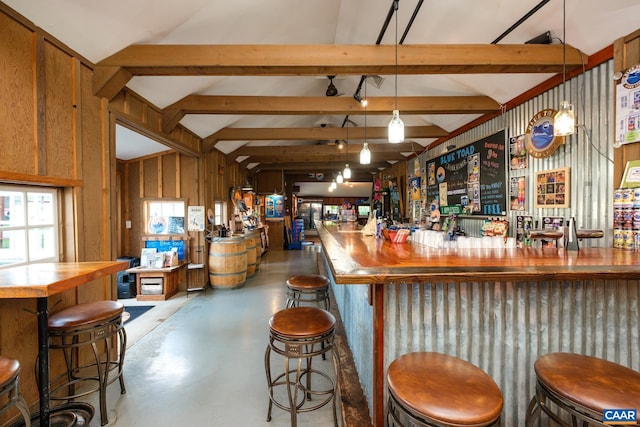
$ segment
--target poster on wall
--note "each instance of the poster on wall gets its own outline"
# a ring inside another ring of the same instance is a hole
[[[509,142],[509,156],[510,160],[509,165],[511,170],[527,169],[527,153],[525,141],[525,133],[520,135],[510,137]]]
[[[631,67],[623,74],[620,83],[616,85],[616,124],[615,141],[616,145],[631,143],[640,141],[640,64]]]
[[[565,208],[569,207],[570,195],[570,169],[567,167],[557,169],[542,171],[536,173],[536,195],[535,208]]]
[[[205,227],[205,210],[204,206],[188,206],[188,231],[204,231]]]
[[[526,178],[526,177],[522,176],[518,177],[510,177],[510,210],[523,211],[525,210]]]
[[[413,201],[417,201],[421,200],[421,177],[414,177],[409,179],[411,200]]]
[[[502,215],[507,209],[506,147],[506,131],[502,130],[496,133],[462,147],[455,149],[427,162],[426,167],[427,174],[426,199],[440,201],[439,211],[445,215],[451,213],[462,212],[474,214],[493,215]]]
[[[265,219],[273,221],[279,221],[284,219],[284,195],[271,194],[273,195],[265,195]]]

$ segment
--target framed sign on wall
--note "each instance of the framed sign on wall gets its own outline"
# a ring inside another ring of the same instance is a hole
[[[536,195],[535,208],[565,208],[569,207],[570,197],[570,167],[556,169],[536,172]]]
[[[538,158],[544,158],[548,157],[556,151],[560,145],[564,144],[565,140],[563,136],[554,136],[554,117],[556,110],[550,109],[546,109],[537,113],[529,122],[525,134],[525,144],[527,152],[533,157]]]

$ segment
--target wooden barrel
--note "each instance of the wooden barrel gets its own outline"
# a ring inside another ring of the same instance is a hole
[[[212,240],[209,246],[209,256],[208,260],[209,272],[209,278],[211,286],[215,288],[226,288],[231,289],[243,286],[246,280],[247,274],[247,252],[245,240],[243,236],[236,236],[224,238],[216,238]]]
[[[262,251],[262,240],[260,230],[257,229],[255,230],[250,231],[250,235],[255,239],[255,243],[256,263],[256,268],[255,266],[256,272],[257,272],[261,263]]]
[[[256,261],[257,261],[256,252],[256,245],[258,242],[257,237],[255,233],[251,231],[244,234],[246,244],[247,258],[247,277],[249,278],[255,276],[257,270],[257,266]]]

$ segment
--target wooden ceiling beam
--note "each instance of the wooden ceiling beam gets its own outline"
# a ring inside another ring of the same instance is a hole
[[[204,140],[210,139],[218,141],[275,141],[298,140],[347,140],[347,136],[351,139],[365,139],[365,127],[351,127],[347,128],[337,127],[316,127],[314,128],[224,128],[208,137]],[[447,136],[448,132],[438,126],[405,126],[405,138],[437,138]],[[388,138],[388,129],[384,127],[366,127],[366,139],[377,140]]]
[[[128,81],[120,69],[126,70],[131,76],[248,76],[350,75],[439,74],[537,73],[560,73],[563,68],[563,46],[559,44],[537,45],[468,44],[460,45],[441,44],[437,45],[399,45],[396,52],[396,45],[131,45],[99,62],[94,69],[94,94],[111,99]],[[586,61],[577,49],[567,45],[566,56],[566,66],[568,70],[579,67]],[[117,77],[112,81],[108,78],[110,74]],[[111,67],[109,73],[103,70]]]
[[[243,146],[232,152],[226,157],[234,159],[240,156],[254,156],[258,157],[275,156],[287,156],[291,157],[310,156],[333,156],[336,161],[343,157],[347,151],[351,154],[359,153],[364,144],[351,142],[344,149],[339,149],[337,145],[331,144],[316,144],[285,146]],[[422,152],[424,147],[417,143],[405,142],[400,144],[378,143],[370,143],[369,148],[372,153],[385,153]]]
[[[224,96],[190,95],[163,109],[163,130],[169,133],[186,114],[223,114],[246,115],[364,115],[364,109],[359,102],[350,97],[304,97],[282,96]],[[411,96],[397,98],[397,107],[404,115],[427,114],[484,114],[499,111],[501,104],[486,96]],[[396,106],[396,99],[392,97],[369,97],[366,113],[373,115],[388,115]]]
[[[292,164],[296,165],[300,168],[305,169],[307,164],[316,163],[323,163],[326,165],[334,164],[339,166],[345,163],[354,164],[359,162],[359,152],[350,153],[348,154],[342,153],[338,156],[335,154],[319,154],[315,152],[309,152],[305,155],[276,154],[266,155],[253,155],[239,162],[244,164],[257,163],[271,163]],[[408,157],[400,152],[383,152],[381,153],[372,153],[372,157],[377,161],[403,161]]]
[[[262,170],[281,170],[287,173],[297,173],[304,174],[321,172],[327,174],[337,173],[338,170],[342,170],[344,164],[340,163],[336,163],[332,166],[326,163],[318,162],[308,163],[304,165],[288,163],[280,163],[276,162],[266,163],[261,163],[251,170],[253,171]],[[380,170],[391,166],[391,163],[384,161],[377,161],[367,165],[361,165],[358,163],[350,164],[350,168],[354,171],[360,173],[368,173],[373,170]]]

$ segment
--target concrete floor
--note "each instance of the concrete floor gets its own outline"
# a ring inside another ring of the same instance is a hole
[[[242,288],[231,290],[207,289],[206,293],[181,293],[164,302],[139,302],[134,299],[121,300],[127,305],[157,305],[138,318],[125,324],[128,337],[128,345],[125,361],[126,394],[120,395],[117,381],[108,387],[109,427],[155,426],[290,426],[290,414],[274,406],[271,422],[266,422],[268,399],[264,367],[264,353],[268,339],[268,319],[277,311],[284,308],[286,296],[284,283],[288,277],[298,274],[317,273],[317,257],[319,249],[318,244],[298,251],[269,250],[262,258],[257,275],[247,280]],[[341,355],[346,386],[341,397],[346,403],[337,407],[340,425],[358,426],[371,424],[365,402],[348,355]],[[298,426],[332,426],[333,422],[331,405],[298,416]],[[284,367],[282,358],[276,355],[273,359],[273,369],[280,372]],[[331,373],[330,361],[319,361],[313,366]],[[85,400],[97,408],[97,393]],[[89,426],[100,426],[100,418],[97,412]],[[346,340],[338,340],[344,350]]]

